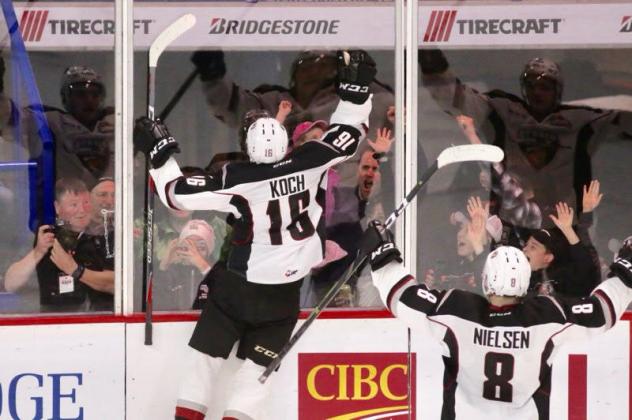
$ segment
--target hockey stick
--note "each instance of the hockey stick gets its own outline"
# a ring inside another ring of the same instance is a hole
[[[420,190],[434,174],[437,170],[449,164],[460,162],[475,161],[500,162],[504,157],[503,151],[496,146],[488,145],[460,145],[450,147],[442,151],[435,162],[422,174],[421,178],[405,197],[399,205],[386,220],[384,224],[386,228],[390,227],[403,212],[408,205],[415,197]],[[265,383],[271,373],[277,369],[283,359],[289,352],[322,311],[333,299],[341,288],[355,273],[360,271],[368,261],[368,255],[359,255],[345,273],[332,287],[312,311],[306,320],[288,341],[276,357],[272,361],[258,379],[260,383]]]
[[[145,205],[144,214],[145,218],[144,245],[143,286],[145,318],[145,336],[144,345],[152,345],[153,280],[153,229],[154,195],[149,172],[149,159],[146,157],[145,174],[146,178],[145,189]],[[185,14],[172,23],[157,36],[150,46],[148,57],[147,96],[147,117],[153,120],[155,116],[155,92],[156,88],[155,78],[158,59],[163,52],[175,39],[194,26],[196,19],[193,14]]]
[[[164,122],[171,112],[176,105],[189,88],[199,73],[198,69],[196,67],[189,75],[184,81],[159,115],[159,119]]]

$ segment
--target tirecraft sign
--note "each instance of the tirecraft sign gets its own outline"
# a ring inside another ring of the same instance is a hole
[[[303,353],[298,355],[299,397],[299,419],[304,420],[346,420],[368,418],[387,418],[395,420],[408,419],[409,408],[413,410],[411,418],[415,418],[415,375],[416,369],[415,354],[411,354],[412,386],[410,403],[409,407],[407,353]]]

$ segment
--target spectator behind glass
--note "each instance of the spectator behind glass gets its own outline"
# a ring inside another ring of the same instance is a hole
[[[114,225],[115,185],[113,178],[107,177],[103,177],[98,180],[96,185],[93,186],[90,193],[91,201],[93,209],[90,224],[88,227],[87,232],[94,235],[103,235],[114,230]]]
[[[557,293],[564,296],[581,297],[587,296],[591,291],[601,280],[601,272],[599,259],[592,243],[583,243],[573,228],[573,210],[565,203],[558,203],[556,207],[557,215],[549,215],[557,227],[552,229],[543,229],[533,232],[523,249],[531,267],[532,273],[529,286],[530,293],[547,294]]]
[[[113,176],[114,158],[114,108],[104,106],[106,91],[101,75],[91,68],[83,65],[76,65],[65,68],[61,79],[60,94],[64,110],[49,106],[44,107],[45,116],[52,133],[54,143],[54,175],[57,179],[64,178],[73,178],[80,179],[90,186],[95,185],[100,178]],[[27,106],[22,115],[23,131],[26,135],[26,142],[31,158],[40,161],[43,156],[42,139],[38,133],[38,125],[34,117],[34,110]],[[37,208],[41,208],[41,188],[44,177],[53,176],[52,174],[39,173],[36,182],[38,194],[38,204]],[[34,217],[41,222],[42,215],[40,214]]]
[[[211,255],[215,247],[215,236],[212,227],[204,220],[195,219],[189,221],[182,229],[178,238],[170,241],[164,258],[160,261],[159,270],[154,287],[156,310],[191,309],[193,303],[196,298],[199,286],[205,276],[210,272],[213,265]]]
[[[223,51],[196,51],[190,59],[199,71],[208,103],[216,117],[233,127],[237,127],[244,114],[251,109],[262,108],[266,110],[272,115],[276,115],[279,106],[282,101],[288,101],[292,108],[284,123],[292,131],[300,122],[319,119],[328,121],[339,101],[334,84],[337,73],[336,51],[320,50],[305,50],[298,55],[291,66],[289,89],[280,86],[262,85],[252,91],[241,88],[226,75],[227,71]],[[388,107],[394,104],[392,90],[377,82],[371,84],[374,105],[369,120],[369,127],[381,127],[388,123],[386,116]]]
[[[499,215],[505,226],[505,244],[525,245],[520,242],[520,237],[530,229],[539,229],[542,223],[542,215],[540,209],[533,199],[534,195],[533,189],[526,189],[525,184],[517,174],[506,171],[502,163],[492,163],[489,171],[486,167],[480,171],[479,178],[481,185],[488,191],[493,192],[490,208],[491,213]],[[483,144],[477,132],[474,121],[470,116],[459,115],[455,117],[460,128],[471,144]]]
[[[329,120],[339,101],[335,88],[337,73],[336,51],[322,50],[308,50],[300,52],[291,66],[289,88],[264,83],[252,90],[243,89],[228,76],[223,51],[197,51],[192,55],[191,60],[199,72],[207,102],[213,115],[231,127],[237,128],[246,112],[255,109],[264,109],[271,115],[277,115],[280,105],[285,101],[291,103],[291,108],[283,120],[288,132],[292,132],[297,125],[305,121]],[[387,116],[389,107],[394,104],[394,96],[390,87],[375,80],[370,86],[373,104],[369,120],[369,136],[375,136],[375,129],[391,125]],[[349,186],[354,185],[355,164],[349,162],[338,167],[342,180]],[[369,146],[362,143],[359,153]]]
[[[292,133],[289,151],[290,152],[294,149],[299,147],[309,141],[319,140],[326,130],[329,125],[326,121],[320,120],[315,121],[306,121],[298,124]],[[340,176],[334,167],[328,169],[327,174],[325,202],[325,211],[324,211],[326,223],[330,223],[330,219],[335,205],[335,199],[333,191],[340,181]]]
[[[522,190],[533,191],[532,202],[536,204],[542,216],[542,228],[556,227],[553,221],[545,216],[555,212],[557,202],[564,202],[574,209],[581,210],[580,196],[584,185],[588,184],[592,177],[591,157],[603,139],[632,133],[632,113],[624,111],[595,109],[590,107],[565,105],[561,104],[564,85],[562,72],[558,64],[546,58],[534,58],[527,62],[520,76],[521,97],[498,90],[481,93],[464,84],[451,72],[447,59],[440,50],[419,50],[419,57],[424,85],[443,109],[454,115],[465,114],[474,119],[476,127],[480,129],[483,139],[502,148],[505,153],[503,169],[514,175],[523,183]],[[516,226],[535,227],[528,223],[534,219],[529,218]]]
[[[486,248],[494,237],[499,237],[502,228],[501,223],[497,216],[489,216],[489,202],[483,203],[479,197],[470,197],[467,202],[467,211],[469,218],[460,211],[454,212],[450,215],[450,223],[458,227],[456,238],[456,253],[459,260],[448,269],[439,265],[426,271],[424,280],[427,287],[443,290],[454,288],[479,292],[480,286],[480,275],[487,255]]]
[[[175,246],[179,241],[182,232],[189,223],[196,219],[202,219],[210,228],[214,244],[216,237],[223,247],[212,246],[207,249],[213,254],[204,257],[213,269],[209,275],[214,276],[216,266],[219,271],[218,264],[210,264],[211,261],[217,261],[225,258],[230,251],[231,245],[230,241],[231,235],[230,230],[231,216],[225,219],[215,212],[200,214],[194,211],[172,209],[160,204],[156,205],[154,217],[153,248],[154,265],[161,269],[154,269],[154,308],[159,310],[182,309],[190,309],[196,293],[188,291],[184,293],[178,285],[172,286],[178,297],[173,299],[169,296],[170,284],[175,281],[172,273],[167,270],[173,263]],[[134,253],[136,260],[143,257],[143,238],[144,220],[140,218],[134,221]],[[218,167],[233,159],[241,161],[241,154],[227,157],[232,154],[219,154],[214,157],[209,166]],[[206,171],[193,165],[180,168],[185,176],[204,175]],[[193,284],[194,289],[198,287],[198,283]],[[191,270],[188,271],[189,279],[191,278]],[[162,294],[157,289],[162,287]],[[182,279],[189,284],[190,280]],[[139,262],[139,269],[143,264]]]
[[[7,291],[15,292],[24,286],[35,272],[39,285],[41,312],[71,312],[87,310],[112,310],[114,286],[113,257],[105,247],[104,237],[85,234],[85,230],[90,222],[92,207],[89,191],[81,180],[62,178],[55,183],[55,210],[58,218],[56,226],[43,225],[38,228],[33,249],[21,259],[10,266],[5,276],[5,287]]]
[[[355,187],[336,186],[333,191],[335,205],[331,217],[331,221],[327,226],[327,239],[336,243],[346,252],[346,256],[323,267],[311,275],[311,287],[313,294],[312,303],[319,302],[335,282],[340,278],[356,256],[359,246],[359,242],[369,220],[376,219],[384,219],[384,212],[382,204],[378,198],[378,193],[380,180],[379,163],[373,156],[373,151],[365,151],[362,155],[357,170]],[[381,306],[378,295],[367,276],[361,276],[357,281],[350,279],[348,290],[342,289],[341,294],[332,302],[331,306]]]

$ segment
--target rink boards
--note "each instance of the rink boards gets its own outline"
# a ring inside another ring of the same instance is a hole
[[[154,325],[154,346],[144,346],[144,327],[140,317],[73,317],[59,324],[59,319],[5,319],[0,327],[0,419],[53,418],[76,419],[172,419],[176,394],[186,359],[187,342],[194,325],[195,315],[162,315]],[[329,318],[317,320],[271,379],[274,390],[263,419],[311,419],[407,418],[407,329],[383,312],[362,312],[352,319],[326,314]],[[627,314],[614,329],[590,342],[560,348],[555,356],[551,419],[630,419],[630,324],[631,314]],[[413,396],[413,410],[419,420],[440,418],[442,368],[439,347],[413,331],[412,336]],[[210,418],[218,419],[228,391],[226,386],[221,386]],[[234,358],[222,373],[221,384],[240,364]]]

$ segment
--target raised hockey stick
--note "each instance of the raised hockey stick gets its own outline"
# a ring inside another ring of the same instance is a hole
[[[149,159],[146,158],[145,174],[146,178],[145,189],[145,203],[144,215],[145,219],[144,242],[143,288],[145,317],[145,336],[144,345],[152,345],[153,280],[153,227],[154,195],[151,178],[149,174]],[[176,39],[185,32],[194,26],[196,19],[193,14],[187,14],[180,17],[163,30],[155,39],[150,46],[148,60],[147,93],[147,117],[153,120],[155,116],[155,96],[156,84],[155,78],[158,59],[166,48]]]
[[[450,147],[442,151],[435,162],[422,174],[421,178],[405,197],[399,205],[386,220],[384,224],[386,228],[390,227],[403,212],[408,205],[415,197],[420,190],[434,174],[437,170],[452,163],[472,161],[499,162],[504,158],[504,153],[498,146],[482,145],[462,145]],[[279,353],[277,357],[273,359],[261,376],[257,379],[263,384],[278,367],[284,358],[319,315],[333,299],[344,284],[353,276],[362,269],[368,260],[368,256],[360,254],[343,275],[332,287],[312,311],[306,320],[288,341]]]

